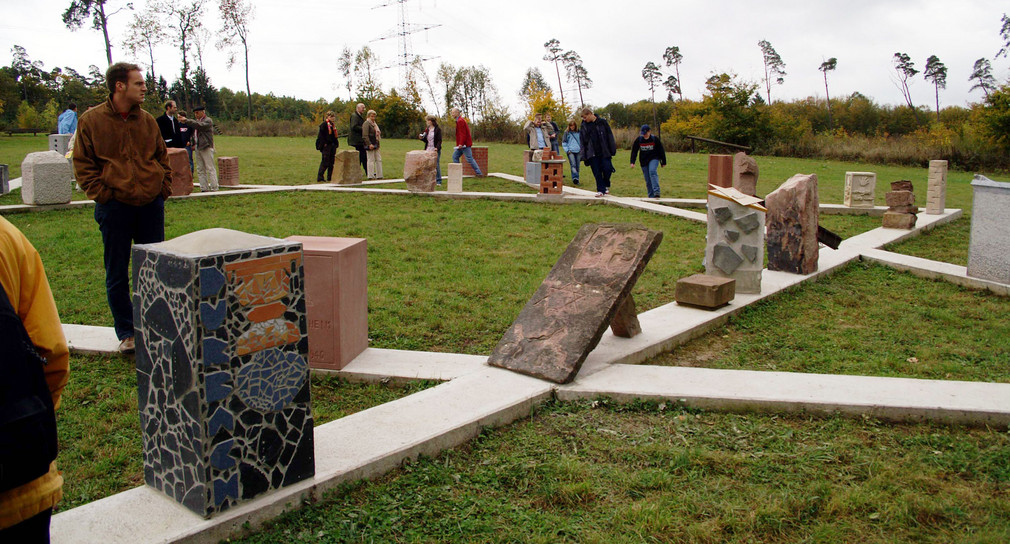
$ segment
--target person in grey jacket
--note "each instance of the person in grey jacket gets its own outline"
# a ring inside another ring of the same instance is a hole
[[[527,134],[527,141],[530,149],[534,150],[541,149],[551,149],[551,145],[552,137],[556,137],[550,124],[544,122],[542,114],[536,113],[532,121],[527,121],[522,129]]]
[[[214,151],[213,120],[206,113],[204,106],[198,106],[193,109],[195,119],[189,119],[179,114],[179,122],[195,130],[196,144],[196,152],[200,186],[202,192],[219,190],[218,177],[214,155]]]

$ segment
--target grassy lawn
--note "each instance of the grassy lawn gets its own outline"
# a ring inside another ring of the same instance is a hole
[[[327,501],[282,519],[249,542],[523,541],[538,542],[683,542],[1006,541],[1009,536],[1007,429],[968,429],[815,418],[685,412],[650,403],[618,408],[605,403],[546,404],[531,419],[488,432],[471,444],[407,466],[375,482],[354,484],[331,495]],[[672,301],[675,280],[702,270],[705,225],[608,206],[535,204],[354,193],[292,192],[168,201],[166,237],[218,226],[276,237],[308,235],[368,238],[369,328],[372,347],[488,354],[583,223],[608,221],[640,223],[664,232],[664,240],[633,291],[640,312]],[[1006,299],[925,280],[877,266],[854,264],[825,279],[798,287],[751,308],[720,329],[649,362],[657,364],[1010,382],[1010,305]],[[67,479],[64,510],[142,483],[133,363],[118,357],[75,356],[60,418],[60,465]],[[111,326],[105,299],[100,237],[90,208],[6,216],[32,240],[42,255],[64,322]],[[319,159],[310,139],[219,137],[217,154],[239,156],[243,183],[312,184]],[[877,204],[882,204],[888,181],[911,178],[924,205],[926,169],[759,156],[762,195],[796,172],[819,174],[822,202],[840,202],[845,170],[878,172]],[[950,172],[947,207],[965,208],[966,218],[889,249],[964,265],[970,225],[970,173]],[[412,393],[430,384],[394,388],[313,378],[314,410],[317,424]],[[705,155],[672,154],[660,177],[664,197],[704,198],[708,167]],[[0,157],[17,177],[24,153],[46,148],[45,137],[0,137]],[[628,168],[626,150],[615,159],[614,195],[645,196],[639,169]],[[846,238],[879,226],[880,218],[822,215],[821,224]],[[521,175],[521,145],[490,144],[491,171]],[[387,140],[383,149],[386,174],[399,176],[405,151],[420,148],[419,142]],[[466,178],[465,190],[530,192],[512,181]],[[21,202],[19,195],[7,195],[0,204]]]

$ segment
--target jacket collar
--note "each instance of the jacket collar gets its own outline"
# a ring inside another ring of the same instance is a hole
[[[105,107],[108,114],[113,115],[119,116],[120,114],[112,101],[112,97],[110,94],[105,103]],[[140,105],[138,104],[132,107],[128,112],[128,118],[130,118],[138,116],[141,109]]]

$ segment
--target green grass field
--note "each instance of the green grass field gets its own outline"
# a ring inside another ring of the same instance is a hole
[[[280,519],[248,542],[854,542],[1006,542],[1010,536],[1008,429],[969,429],[928,425],[890,425],[871,420],[687,412],[648,402],[624,407],[603,403],[547,403],[528,419],[484,434],[474,443],[408,465],[374,482],[346,486],[320,503]],[[368,238],[369,328],[372,347],[488,354],[582,224],[607,221],[635,222],[664,232],[664,240],[633,291],[640,312],[672,301],[676,279],[702,270],[705,228],[702,224],[608,206],[530,204],[477,200],[446,200],[406,195],[293,192],[170,201],[165,208],[168,238],[205,228],[226,227],[269,236],[312,235]],[[646,364],[679,365],[1010,382],[1010,300],[859,263],[747,309],[728,324]],[[69,508],[143,483],[133,362],[117,357],[72,356],[72,374],[59,417],[66,498],[59,508]],[[42,254],[63,322],[111,326],[105,301],[100,237],[90,208],[5,216],[30,238]],[[311,139],[219,137],[218,155],[238,155],[243,183],[312,184],[318,162]],[[924,202],[926,169],[758,156],[762,195],[795,173],[818,173],[822,202],[840,202],[845,170],[878,172],[877,204],[882,204],[887,180],[911,179]],[[950,172],[947,207],[965,209],[967,217],[888,250],[965,264],[971,200],[970,173]],[[431,384],[420,383],[401,388],[313,379],[314,411],[319,423],[403,396]],[[671,154],[660,181],[665,197],[704,198],[707,163],[705,155]],[[44,137],[0,137],[0,163],[11,164],[14,177],[25,152],[46,148]],[[628,168],[625,150],[615,160],[614,195],[646,196],[639,169]],[[846,237],[878,227],[881,220],[862,216],[821,216],[822,225]],[[491,144],[491,171],[520,175],[521,146]],[[390,178],[417,142],[388,140],[384,149],[384,167]],[[465,179],[465,190],[523,191],[519,183]],[[0,197],[0,205],[20,202],[17,194]]]

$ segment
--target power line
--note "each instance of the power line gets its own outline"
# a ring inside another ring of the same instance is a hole
[[[395,38],[399,38],[399,48],[398,59],[396,63],[379,68],[383,69],[395,66],[399,67],[401,85],[405,85],[408,79],[412,57],[412,47],[410,35],[439,27],[441,24],[412,24],[408,22],[406,3],[411,0],[389,0],[372,8],[372,10],[399,4],[398,25],[385,34],[372,40],[372,42]],[[438,57],[419,57],[422,62]]]

